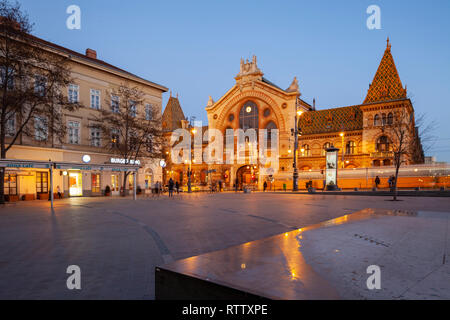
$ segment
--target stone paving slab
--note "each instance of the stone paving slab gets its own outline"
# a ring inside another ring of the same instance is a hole
[[[381,197],[324,196],[316,195],[283,195],[228,193],[224,194],[183,194],[171,199],[165,196],[158,198],[140,198],[136,201],[126,198],[74,198],[55,201],[55,211],[52,215],[47,201],[30,201],[0,206],[0,299],[154,299],[154,267],[170,261],[186,258],[265,238],[331,219],[369,207],[394,209],[448,211],[450,200],[446,198],[407,198],[395,203]],[[72,264],[80,265],[82,274],[82,291],[71,291],[66,288],[66,268]]]
[[[438,212],[414,212],[366,209],[356,213],[344,216],[318,224],[272,237],[177,261],[156,268],[155,273],[157,285],[156,295],[157,299],[230,299],[238,296],[235,291],[255,297],[289,300],[322,299],[450,299],[449,263],[444,259],[447,251],[446,244],[450,238],[449,229],[450,213]],[[380,269],[380,289],[370,289],[367,285],[367,280],[371,274],[367,274],[367,267],[377,265]],[[226,288],[232,288],[231,293]]]

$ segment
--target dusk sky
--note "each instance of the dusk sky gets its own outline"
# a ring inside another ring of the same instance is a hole
[[[189,1],[51,0],[19,0],[35,25],[33,33],[37,36],[82,53],[88,48],[96,49],[99,58],[149,80],[167,86],[174,94],[178,94],[186,116],[193,116],[206,123],[206,104],[210,94],[216,101],[235,84],[234,78],[239,71],[239,58],[249,58],[254,54],[258,57],[258,65],[268,79],[283,88],[287,88],[294,76],[298,76],[303,99],[311,104],[315,96],[318,109],[354,105],[362,103],[386,47],[386,37],[390,37],[394,59],[402,81],[406,85],[417,114],[426,113],[428,120],[438,122],[434,132],[438,139],[426,155],[436,155],[438,161],[450,161],[450,99],[450,1],[374,1],[356,0],[334,1]],[[66,26],[66,8],[73,4],[81,7],[81,30],[69,30]],[[366,25],[368,5],[377,4],[381,9],[381,30],[369,30]],[[169,96],[166,92],[163,103],[164,108]]]

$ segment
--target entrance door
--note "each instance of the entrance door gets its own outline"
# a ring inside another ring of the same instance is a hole
[[[238,184],[238,188],[241,190],[245,187],[250,187],[254,188],[257,187],[258,183],[258,175],[259,173],[257,167],[251,166],[252,165],[248,165],[242,167],[237,170],[236,175],[237,180]]]
[[[113,196],[119,195],[120,191],[119,182],[119,176],[114,174],[112,175],[111,176],[111,191]]]
[[[78,197],[83,195],[82,188],[82,173],[80,172],[69,172],[69,195],[72,197]]]

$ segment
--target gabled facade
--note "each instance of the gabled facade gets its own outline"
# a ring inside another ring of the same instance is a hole
[[[314,102],[312,106],[300,98],[301,95],[296,77],[287,89],[282,89],[265,78],[263,72],[258,68],[256,56],[250,61],[241,60],[239,72],[235,78],[236,84],[216,101],[211,96],[206,107],[209,128],[219,129],[225,136],[226,129],[270,129],[277,128],[279,132],[279,171],[271,177],[260,175],[261,170],[259,166],[236,164],[192,165],[193,173],[198,179],[194,178],[193,183],[205,183],[201,177],[205,177],[204,171],[214,169],[215,173],[209,178],[215,181],[221,181],[227,187],[232,188],[236,183],[241,187],[246,184],[252,184],[260,189],[265,181],[276,184],[279,189],[283,184],[289,189],[292,185],[294,137],[292,133],[295,126],[295,116],[298,109],[304,111],[298,120],[300,131],[297,167],[304,171],[325,169],[325,149],[333,146],[339,148],[339,167],[354,168],[381,166],[389,166],[393,165],[392,138],[385,135],[384,129],[391,124],[399,110],[404,110],[413,117],[414,110],[400,79],[391,52],[389,40],[378,69],[362,104],[358,105],[327,109],[317,111]],[[405,161],[410,164],[423,162],[423,153],[405,155]],[[180,165],[174,167],[178,175],[184,175],[186,180],[187,166]],[[412,125],[410,134],[417,134],[417,130]]]

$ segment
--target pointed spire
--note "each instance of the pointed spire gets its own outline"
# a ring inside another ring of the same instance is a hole
[[[391,44],[388,37],[387,42],[387,46],[377,71],[373,80],[369,87],[367,95],[363,103],[368,103],[386,101],[401,99],[406,98],[406,91],[403,87],[391,52]]]
[[[209,101],[208,99],[207,107],[209,107],[213,106],[215,102],[214,101],[212,97],[210,95],[209,97]]]

